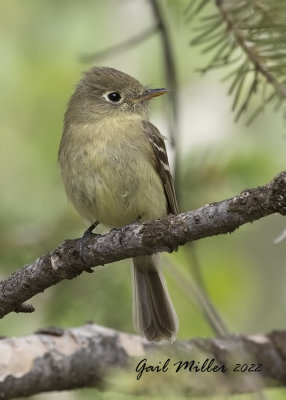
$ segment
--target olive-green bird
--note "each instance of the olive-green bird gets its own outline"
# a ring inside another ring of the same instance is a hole
[[[64,127],[58,155],[59,162],[67,196],[81,216],[90,223],[98,221],[108,227],[121,227],[137,220],[142,221],[163,217],[170,213],[177,214],[178,208],[164,140],[157,128],[149,122],[149,102],[152,98],[167,93],[167,89],[148,89],[137,80],[127,74],[109,67],[92,67],[80,80],[69,102],[64,121]],[[175,340],[178,328],[178,319],[167,290],[166,284],[158,264],[157,256],[133,257],[134,286],[133,295],[133,320],[136,329],[150,341],[158,341],[162,339]]]

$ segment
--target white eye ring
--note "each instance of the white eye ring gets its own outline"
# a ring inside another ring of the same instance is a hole
[[[115,104],[120,104],[123,100],[123,98],[119,92],[115,92],[116,91],[112,92],[108,92],[104,94],[103,93],[103,97],[110,103]]]

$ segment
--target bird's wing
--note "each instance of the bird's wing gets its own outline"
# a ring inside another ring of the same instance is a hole
[[[143,121],[143,129],[146,136],[153,150],[154,158],[154,165],[157,170],[162,182],[164,189],[166,197],[168,209],[168,213],[174,214],[178,214],[178,206],[174,187],[173,180],[170,170],[166,148],[164,138],[159,131],[154,125],[147,121]]]

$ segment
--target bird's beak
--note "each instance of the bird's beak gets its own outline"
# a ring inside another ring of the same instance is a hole
[[[164,88],[161,88],[157,89],[148,89],[138,96],[132,99],[133,104],[134,103],[137,103],[142,101],[149,100],[155,97],[160,96],[169,92],[169,90]]]

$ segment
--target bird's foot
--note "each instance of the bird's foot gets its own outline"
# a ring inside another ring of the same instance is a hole
[[[99,234],[94,234],[92,231],[99,225],[99,221],[96,221],[91,225],[84,231],[83,238],[85,238],[89,236],[93,235],[95,236]]]
[[[143,218],[140,216],[139,215],[133,223],[137,222],[135,223],[140,224],[141,224],[141,221],[139,221]]]
[[[79,251],[80,258],[84,264],[86,264],[85,268],[84,269],[86,272],[91,273],[93,272],[92,268],[87,264],[86,263],[84,259],[84,253],[83,249],[84,245],[85,245],[84,240],[89,237],[101,236],[100,234],[96,234],[92,232],[98,225],[99,223],[99,221],[95,221],[94,223],[85,230],[83,235],[81,239],[80,238]]]
[[[140,216],[138,216],[135,220],[131,221],[128,225],[141,224],[142,224],[142,220],[141,222],[142,217]]]
[[[141,224],[141,220],[140,222],[141,216],[138,216],[135,220],[129,223],[128,225],[139,224]],[[120,231],[120,229],[124,229],[124,227],[114,227],[116,228],[112,228],[109,232],[110,233],[115,231],[119,229]]]

